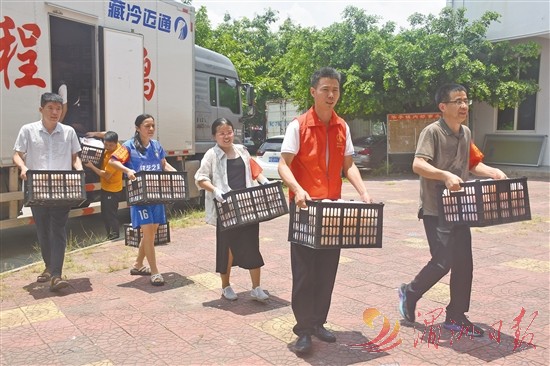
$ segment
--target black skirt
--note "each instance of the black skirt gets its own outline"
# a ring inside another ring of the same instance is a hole
[[[259,224],[252,224],[237,228],[220,231],[219,220],[216,229],[216,272],[223,274],[227,273],[227,264],[230,249],[233,255],[232,266],[238,266],[244,269],[255,269],[263,266],[264,262],[261,254],[259,250]]]

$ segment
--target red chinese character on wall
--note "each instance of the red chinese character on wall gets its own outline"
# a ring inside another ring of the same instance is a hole
[[[4,73],[4,84],[9,90],[10,82],[8,72],[8,68],[13,57],[16,53],[20,45],[23,50],[17,54],[17,59],[22,62],[18,69],[23,75],[14,81],[15,85],[19,88],[26,86],[36,86],[44,88],[47,85],[43,79],[35,77],[38,70],[36,63],[37,57],[36,51],[32,48],[36,46],[37,40],[41,35],[40,27],[36,24],[32,23],[25,24],[16,28],[15,23],[11,18],[6,16],[0,24],[0,29],[2,33],[0,40],[0,72]],[[12,30],[17,30],[18,39],[12,34]]]
[[[155,82],[151,79],[149,77],[151,70],[152,65],[151,60],[147,57],[148,53],[147,49],[145,47],[144,50],[144,96],[146,100],[150,101],[152,98],[154,94],[155,90]]]

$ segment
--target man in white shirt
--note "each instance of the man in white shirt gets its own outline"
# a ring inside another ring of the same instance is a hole
[[[75,170],[83,170],[82,164],[78,154],[81,149],[76,133],[73,128],[58,122],[62,112],[63,98],[55,93],[44,93],[41,97],[41,102],[39,110],[42,116],[40,121],[24,125],[19,132],[14,147],[13,161],[19,167],[21,179],[27,180],[27,170],[71,170],[74,166]],[[62,279],[62,270],[67,240],[66,227],[70,206],[33,206],[31,208],[37,231],[42,257],[45,263],[45,270],[37,277],[38,282],[50,282],[50,291],[56,291],[68,286],[68,282]]]

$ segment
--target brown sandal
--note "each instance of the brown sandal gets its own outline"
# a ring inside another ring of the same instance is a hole
[[[39,282],[41,283],[50,281],[51,277],[51,275],[48,271],[47,269],[43,271],[42,274],[38,275],[37,278],[37,282]]]
[[[69,283],[61,278],[62,277],[52,277],[50,285],[50,291],[57,291],[64,288],[69,286]]]

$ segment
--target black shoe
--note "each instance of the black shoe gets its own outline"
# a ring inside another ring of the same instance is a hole
[[[313,335],[324,342],[333,343],[337,340],[334,334],[326,329],[321,325],[313,327]]]
[[[398,290],[399,296],[399,310],[402,317],[409,322],[414,323],[415,321],[415,314],[416,302],[409,298],[408,299],[406,293],[407,285],[402,283]]]
[[[311,335],[307,334],[299,337],[294,346],[294,350],[297,354],[301,354],[301,355],[309,353],[311,350],[312,344],[311,339]]]
[[[443,326],[444,328],[453,332],[462,332],[469,336],[478,337],[482,337],[484,333],[484,330],[470,322],[464,314],[455,315],[451,315],[447,314],[445,322]]]

